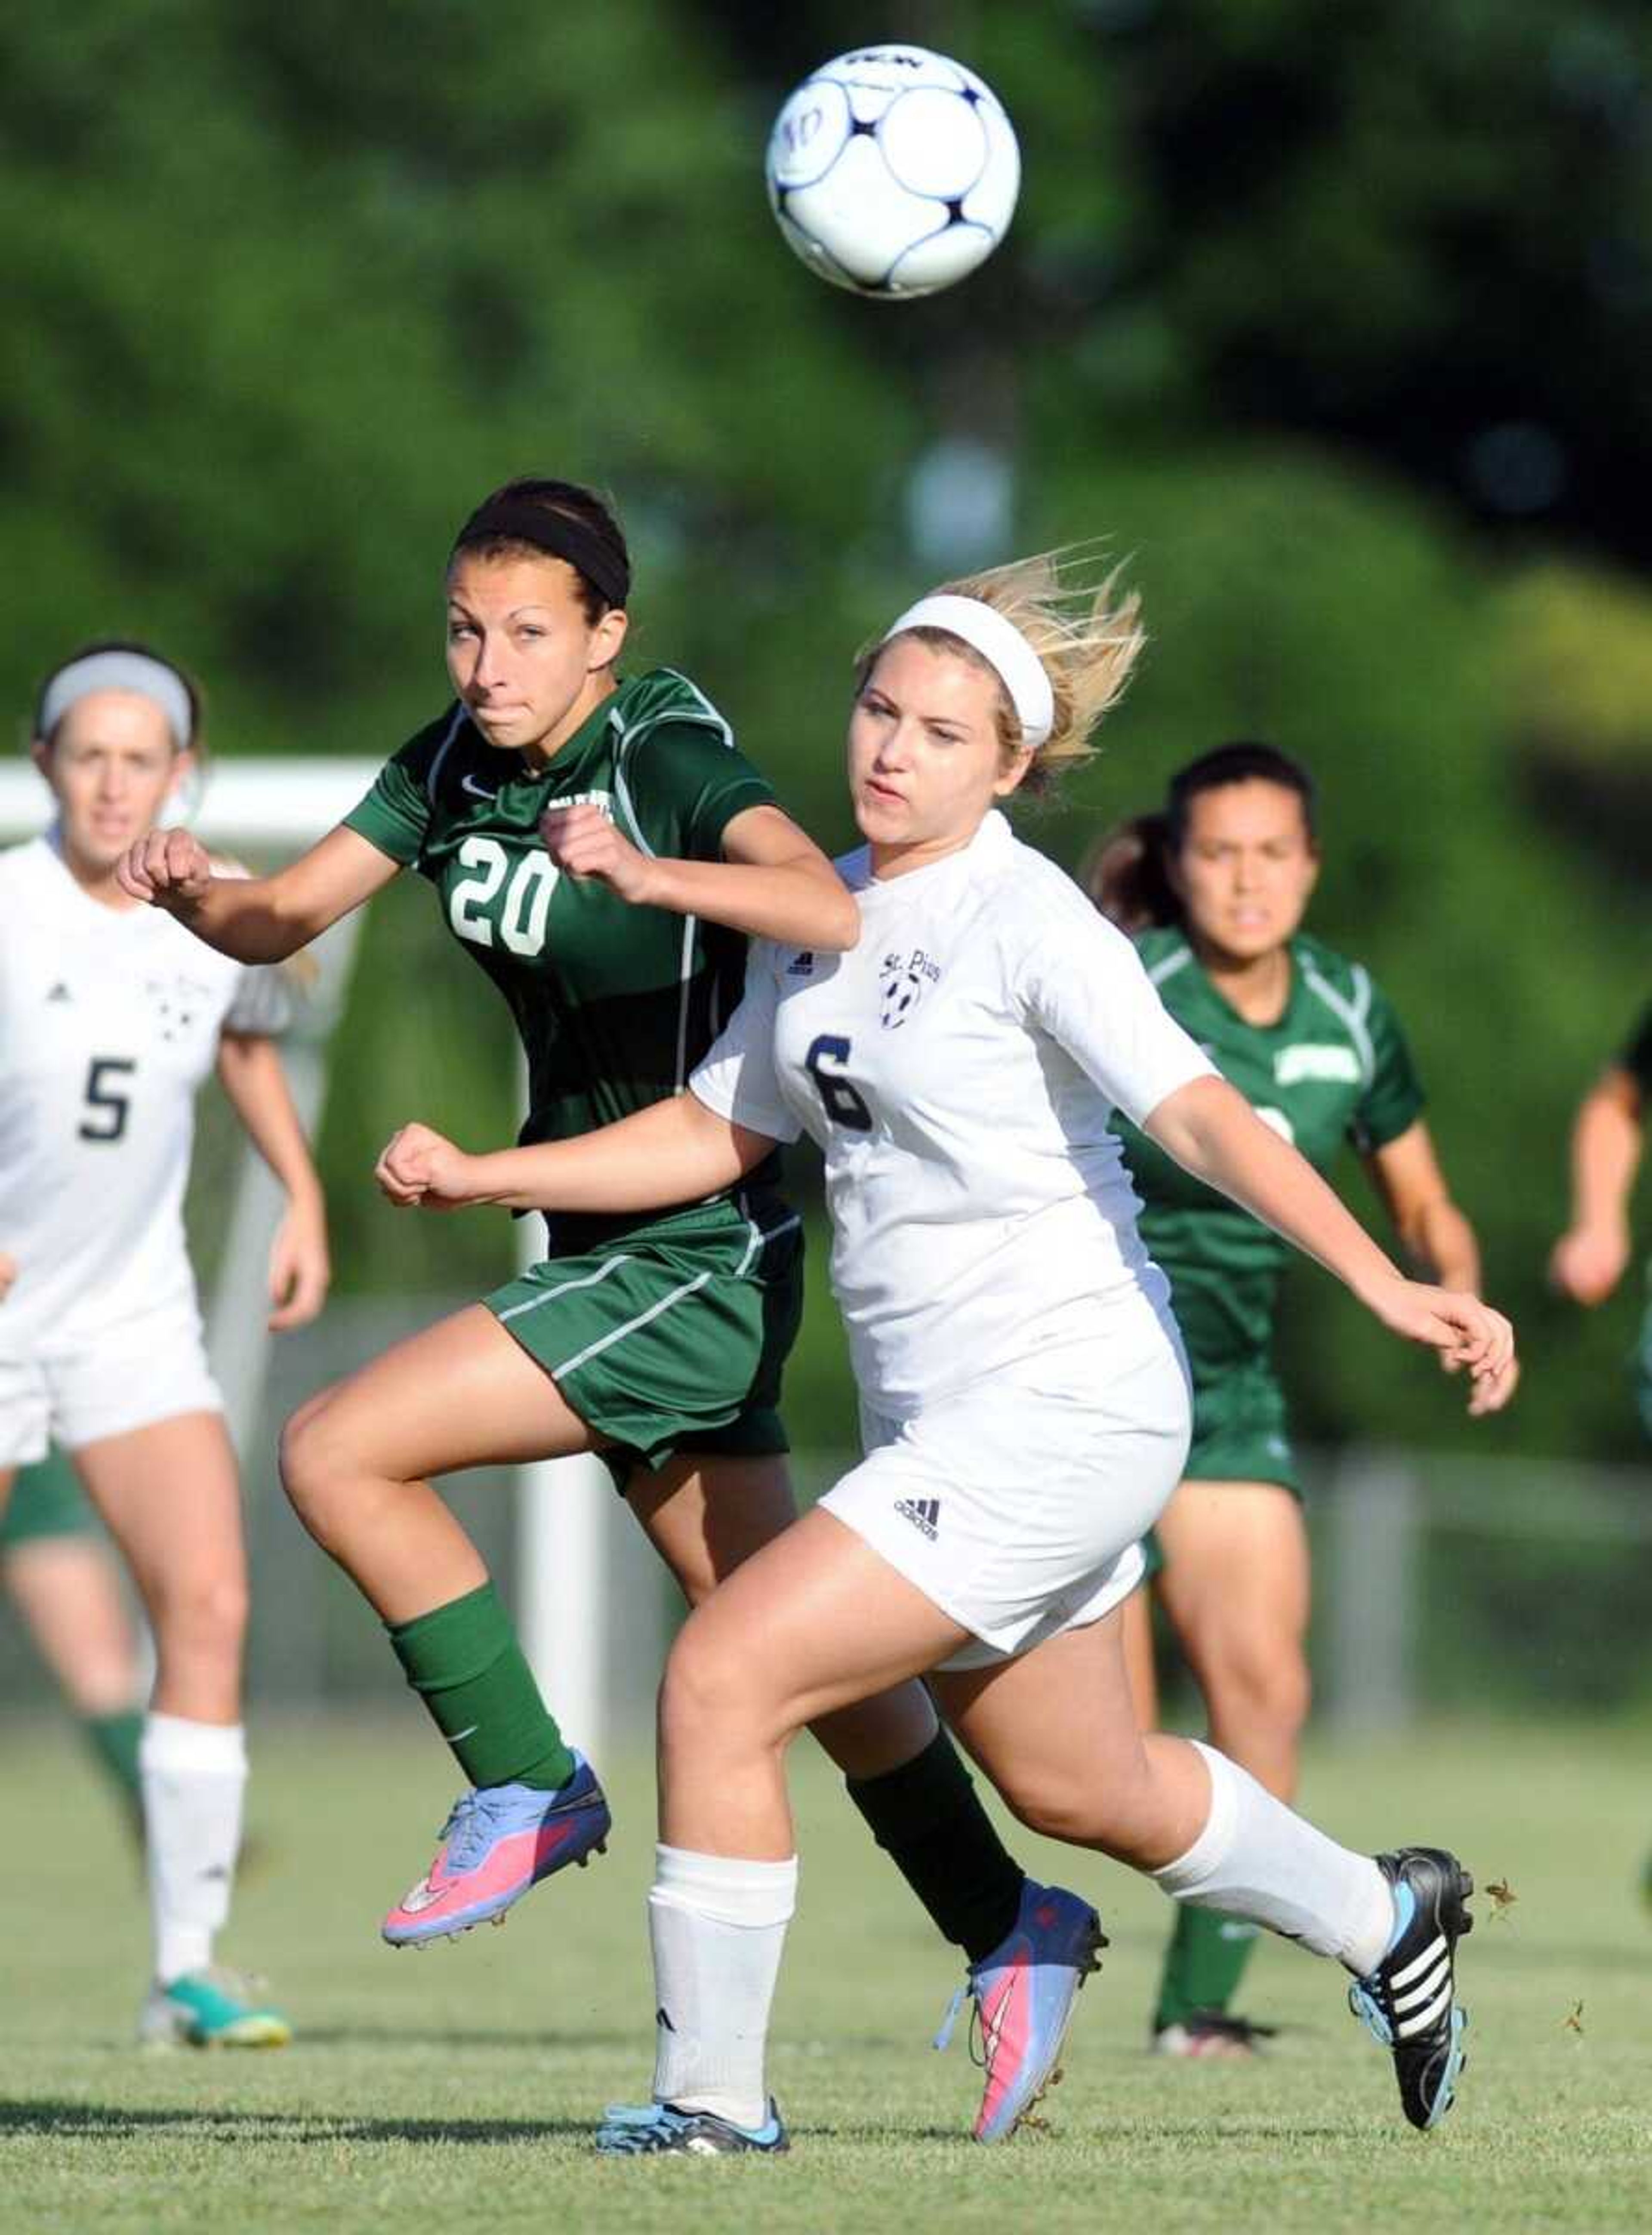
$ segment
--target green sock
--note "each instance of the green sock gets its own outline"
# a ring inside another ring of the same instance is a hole
[[[1183,1903],[1178,1906],[1176,1924],[1165,1958],[1154,2022],[1155,2032],[1183,2021],[1196,2011],[1226,2011],[1257,1939],[1259,1928],[1241,1919]]]
[[[542,1700],[508,1616],[489,1582],[449,1603],[388,1630],[410,1687],[418,1693],[469,1782],[476,1787],[520,1783],[548,1790],[563,1785],[574,1772],[574,1759]]]
[[[82,1716],[82,1727],[101,1766],[115,1786],[141,1844],[144,1836],[143,1799],[138,1756],[144,1719],[143,1710],[134,1707],[106,1714]]]

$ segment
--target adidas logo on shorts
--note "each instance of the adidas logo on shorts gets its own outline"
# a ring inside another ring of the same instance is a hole
[[[895,1501],[895,1510],[910,1521],[932,1542],[937,1538],[940,1503],[939,1499],[922,1499],[913,1498]]]

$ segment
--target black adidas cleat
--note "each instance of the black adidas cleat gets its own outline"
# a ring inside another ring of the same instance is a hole
[[[671,2153],[705,2155],[749,2153],[780,2154],[789,2151],[789,2140],[772,2098],[765,2120],[760,2127],[747,2129],[711,2113],[655,2102],[644,2106],[608,2106],[595,2139],[596,2152],[611,2156]]]
[[[1467,2061],[1462,2042],[1468,2015],[1455,2001],[1453,1957],[1456,1941],[1472,1929],[1466,1903],[1474,1888],[1472,1877],[1448,1852],[1424,1847],[1407,1847],[1375,1858],[1393,1893],[1398,1917],[1393,1937],[1377,1968],[1349,1989],[1349,2007],[1393,2056],[1403,2110],[1413,2126],[1426,2130],[1438,2124],[1452,2105],[1457,2078]]]

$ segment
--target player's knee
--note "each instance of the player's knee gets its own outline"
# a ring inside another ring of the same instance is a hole
[[[704,1624],[692,1617],[678,1634],[668,1658],[660,1693],[659,1721],[662,1742],[667,1751],[684,1749],[702,1750],[709,1739],[732,1737],[750,1722],[754,1690],[750,1664],[718,1635],[720,1626]]]
[[[238,1662],[246,1633],[249,1606],[247,1589],[243,1575],[197,1575],[182,1579],[165,1593],[156,1611],[157,1646],[164,1658],[219,1662]]]
[[[1224,1640],[1208,1664],[1207,1692],[1214,1705],[1218,1698],[1227,1714],[1283,1733],[1298,1733],[1306,1722],[1311,1701],[1311,1677],[1303,1648],[1297,1638],[1260,1630],[1236,1632]]]
[[[307,1401],[291,1416],[283,1431],[279,1448],[279,1470],[284,1489],[296,1513],[316,1540],[325,1545],[329,1540],[334,1495],[342,1473],[337,1440],[329,1426],[327,1396],[324,1393]]]

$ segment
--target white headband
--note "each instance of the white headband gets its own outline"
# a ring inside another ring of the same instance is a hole
[[[925,627],[938,629],[962,639],[988,661],[1003,682],[1018,717],[1025,745],[1034,750],[1047,741],[1054,724],[1054,695],[1043,663],[1027,639],[1014,625],[985,601],[954,594],[937,594],[925,598],[902,613],[885,633],[884,644],[903,632]]]
[[[189,692],[177,672],[160,660],[142,653],[115,650],[88,654],[68,665],[54,676],[43,698],[39,717],[40,735],[49,740],[61,721],[81,699],[105,690],[130,692],[147,698],[164,713],[178,750],[187,750],[193,739],[193,720]]]

